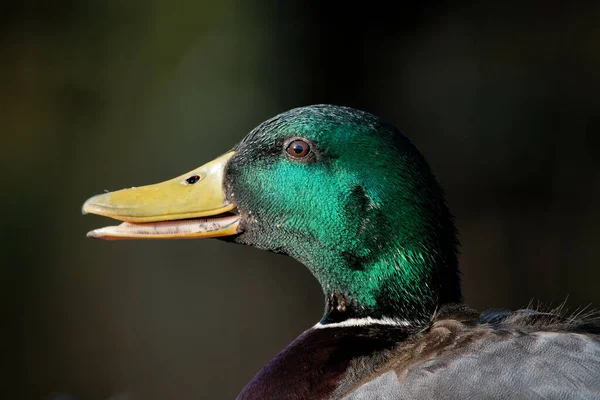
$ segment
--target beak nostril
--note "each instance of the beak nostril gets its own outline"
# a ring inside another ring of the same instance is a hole
[[[196,183],[200,180],[200,176],[196,174],[194,174],[185,180],[187,183],[191,185]]]

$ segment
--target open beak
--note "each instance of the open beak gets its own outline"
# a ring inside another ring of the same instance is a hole
[[[232,151],[182,176],[157,184],[121,190],[95,196],[87,200],[82,207],[83,213],[97,214],[123,221],[120,225],[101,228],[88,232],[87,237],[113,240],[130,239],[172,239],[218,237],[238,234],[240,219],[235,210],[235,205],[225,198],[223,183],[224,172],[228,161],[236,153]]]

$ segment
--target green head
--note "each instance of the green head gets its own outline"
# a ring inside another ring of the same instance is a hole
[[[109,216],[127,222],[115,227],[107,227],[89,232],[89,236],[108,239],[144,238],[222,237],[228,240],[291,256],[307,266],[320,283],[326,296],[326,309],[321,324],[328,324],[355,318],[389,318],[418,321],[428,320],[439,305],[461,301],[457,259],[456,230],[441,189],[424,159],[412,143],[391,125],[368,113],[344,107],[319,105],[294,109],[262,123],[231,151],[187,174],[159,184],[123,190],[93,197],[84,204],[84,211]]]
[[[288,255],[307,266],[320,283],[326,296],[326,308],[322,323],[337,322],[351,318],[369,317],[377,318],[428,319],[438,305],[461,300],[457,261],[457,239],[452,217],[445,203],[443,192],[422,156],[411,142],[391,125],[368,113],[344,107],[320,105],[294,109],[270,119],[256,128],[235,148],[236,152],[227,165],[225,177],[225,192],[228,199],[237,206],[241,219],[241,233],[229,240]]]

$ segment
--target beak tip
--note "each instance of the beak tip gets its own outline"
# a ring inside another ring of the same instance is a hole
[[[91,213],[95,213],[94,211],[96,210],[103,205],[102,201],[98,201],[99,198],[105,196],[105,194],[100,194],[93,196],[86,200],[82,206],[81,211],[83,216],[84,215]]]
[[[91,231],[89,231],[86,235],[87,238],[98,239],[100,236],[96,229]]]

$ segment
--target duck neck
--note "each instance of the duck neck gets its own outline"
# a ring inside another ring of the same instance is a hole
[[[394,249],[394,251],[383,256],[374,263],[364,265],[364,268],[353,268],[347,264],[342,268],[349,272],[342,277],[331,276],[321,282],[325,295],[325,307],[324,314],[320,322],[321,325],[359,325],[378,324],[407,326],[423,324],[429,321],[435,312],[441,305],[461,302],[459,278],[456,269],[446,264],[449,260],[442,260],[425,253],[411,249]]]
[[[300,258],[320,282],[325,295],[325,309],[320,324],[325,326],[331,324],[366,324],[375,323],[409,325],[416,325],[430,321],[437,308],[445,304],[462,302],[458,268],[456,231],[449,213],[444,205],[443,215],[448,217],[440,219],[446,223],[430,225],[425,223],[420,230],[414,226],[401,230],[396,234],[380,232],[361,239],[355,247],[340,251],[330,247]],[[410,236],[401,233],[411,231]]]

